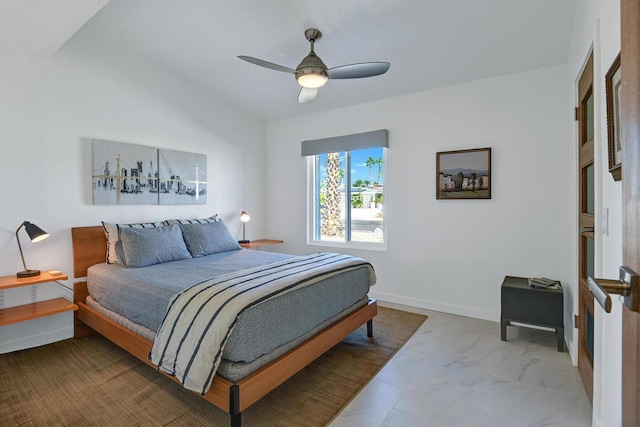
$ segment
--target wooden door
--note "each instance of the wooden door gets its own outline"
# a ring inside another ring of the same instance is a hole
[[[623,208],[623,264],[640,273],[640,95],[640,0],[621,0],[621,27],[622,31],[621,48],[622,103],[621,108],[621,133],[623,152],[623,171],[622,186]],[[640,314],[624,307],[623,312],[622,347],[622,416],[623,426],[640,426],[640,350],[639,346]]]
[[[594,275],[595,244],[594,235],[594,195],[594,111],[593,74],[593,53],[588,59],[579,81],[578,87],[579,103],[576,116],[578,123],[579,164],[578,169],[579,194],[578,209],[579,213],[578,254],[578,305],[576,322],[578,327],[578,368],[590,400],[592,400],[593,390],[594,321],[594,301],[589,289],[587,280]]]

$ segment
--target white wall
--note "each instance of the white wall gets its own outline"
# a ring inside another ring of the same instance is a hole
[[[605,81],[605,75],[620,50],[620,0],[584,0],[579,3],[574,26],[568,59],[569,85],[574,105],[577,105],[577,81],[590,51],[594,52],[594,65],[595,159],[596,203],[595,207],[596,249],[595,271],[596,277],[609,278],[617,278],[619,268],[622,263],[622,210],[621,183],[614,181],[608,170]],[[595,303],[595,332],[593,426],[621,426],[621,304],[614,296],[612,313],[607,314]],[[602,214],[608,208],[608,234],[603,234]],[[573,128],[573,139],[577,151],[577,129]]]
[[[22,269],[14,232],[23,220],[32,221],[50,233],[52,237],[37,244],[30,243],[25,233],[21,237],[28,267],[44,270],[59,269],[72,274],[70,227],[96,225],[102,220],[116,222],[158,220],[174,217],[203,217],[220,212],[233,233],[240,233],[239,212],[246,209],[253,215],[247,237],[259,236],[263,227],[265,198],[262,184],[265,178],[265,124],[225,105],[200,89],[163,72],[157,64],[147,63],[134,55],[110,49],[105,43],[97,43],[81,31],[47,62],[0,51],[0,174],[2,185],[2,208],[0,214],[0,275],[12,275]],[[101,206],[91,204],[91,141],[97,138],[207,154],[209,188],[207,205],[168,206],[147,205],[127,206]],[[0,353],[42,344],[72,336],[72,317],[69,312],[0,328]],[[4,291],[4,307],[30,303],[30,289],[21,288]],[[52,284],[38,285],[38,300],[61,296],[70,297],[70,293]],[[71,287],[70,279],[63,284]]]
[[[268,237],[285,239],[283,252],[306,253],[323,249],[306,245],[306,160],[300,156],[300,141],[387,128],[391,135],[385,174],[385,212],[388,222],[388,250],[384,252],[353,250],[346,251],[372,260],[379,278],[371,294],[383,300],[498,321],[500,311],[500,285],[505,275],[550,277],[560,279],[571,296],[574,292],[572,246],[575,226],[574,209],[575,179],[570,166],[573,161],[570,127],[571,111],[564,65],[409,95],[309,116],[269,123],[267,127]],[[440,201],[435,199],[435,152],[492,146],[492,200]],[[567,298],[567,323],[571,318],[573,298]]]
[[[385,128],[390,130],[386,198],[388,251],[384,252],[350,251],[373,261],[379,278],[373,294],[385,300],[494,320],[499,318],[499,287],[504,275],[547,276],[564,281],[566,338],[575,361],[575,334],[570,327],[576,299],[576,138],[570,113],[576,98],[575,83],[590,49],[595,50],[596,148],[596,275],[615,278],[621,261],[621,189],[607,171],[606,121],[604,75],[620,49],[619,0],[584,0],[579,3],[567,66],[543,69],[400,97],[300,118],[270,123],[267,127],[197,88],[126,52],[116,51],[80,32],[47,62],[0,50],[0,174],[3,191],[0,219],[0,275],[11,275],[22,268],[15,242],[15,229],[24,220],[31,220],[51,233],[51,237],[38,245],[23,241],[28,267],[72,272],[70,227],[109,221],[134,221],[222,214],[234,233],[239,233],[238,212],[245,209],[253,215],[247,237],[284,238],[283,252],[304,253],[320,249],[306,245],[306,161],[300,157],[300,141]],[[95,206],[91,204],[90,140],[98,138],[204,153],[208,155],[209,199],[207,206]],[[488,201],[435,201],[435,152],[439,151],[492,146],[493,150],[493,199]],[[596,309],[596,360],[594,378],[594,425],[620,426],[620,305],[614,297],[614,312],[608,316]],[[72,316],[68,313],[0,328],[0,353],[72,336]],[[4,291],[5,307],[30,302],[29,289]],[[39,300],[70,294],[52,285],[38,285]],[[609,209],[609,234],[602,235],[599,220],[604,209]],[[421,219],[409,222],[412,213],[419,212]]]

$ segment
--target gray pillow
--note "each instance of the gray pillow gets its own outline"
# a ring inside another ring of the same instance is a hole
[[[120,232],[120,238],[125,259],[124,264],[128,267],[135,268],[172,261],[192,258],[185,244],[180,228],[176,225],[141,229],[135,228],[123,228]]]
[[[211,254],[241,249],[240,245],[232,236],[223,222],[214,222],[203,224],[180,224],[185,242],[189,251],[194,258]]]
[[[163,223],[164,225],[179,224],[194,224],[198,223],[200,224],[216,222],[222,221],[222,218],[217,214],[215,214],[210,217],[206,218],[186,219],[174,219],[164,220]]]
[[[107,249],[106,262],[110,264],[118,263],[120,264],[124,264],[124,260],[122,258],[122,252],[120,246],[122,242],[119,242],[120,236],[120,231],[125,228],[153,228],[163,226],[163,222],[136,223],[126,224],[110,223],[102,221],[107,243]]]

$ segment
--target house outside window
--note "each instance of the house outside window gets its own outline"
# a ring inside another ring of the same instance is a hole
[[[385,179],[386,154],[388,143],[388,131],[382,130],[367,133],[303,142],[303,155],[308,156],[308,234],[307,243],[328,246],[342,246],[376,250],[386,250]]]

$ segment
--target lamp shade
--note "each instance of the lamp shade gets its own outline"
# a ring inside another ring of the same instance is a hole
[[[317,73],[310,73],[308,74],[302,74],[297,77],[297,81],[302,87],[311,88],[318,88],[324,86],[328,79],[326,75]]]
[[[240,219],[242,223],[243,232],[243,236],[242,240],[239,241],[239,243],[250,243],[250,241],[246,239],[246,223],[250,220],[250,216],[246,211],[242,211],[240,217]]]
[[[16,238],[18,243],[21,259],[23,264],[24,270],[17,273],[16,276],[19,278],[23,278],[36,276],[40,275],[40,270],[34,270],[28,269],[25,262],[23,253],[19,237],[19,233],[20,229],[24,227],[27,234],[32,242],[38,242],[47,238],[49,234],[36,225],[28,221],[24,221],[18,228],[16,231]]]
[[[25,230],[29,236],[32,242],[38,242],[43,240],[50,236],[49,234],[36,225],[27,221],[24,222]]]

